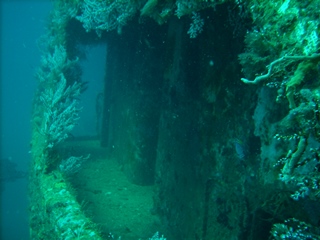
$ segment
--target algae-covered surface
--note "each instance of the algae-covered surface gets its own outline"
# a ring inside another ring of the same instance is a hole
[[[104,149],[99,147],[100,143],[97,141],[72,141],[66,145],[65,150],[83,153],[87,151],[93,153],[98,153],[91,156],[83,165],[80,171],[69,178],[70,181],[75,190],[78,202],[82,204],[85,214],[96,223],[105,237],[113,238],[132,239],[137,239],[141,238],[146,239],[152,235],[161,228],[159,218],[153,214],[153,197],[154,191],[153,186],[141,186],[131,183],[126,177],[116,159],[107,158],[104,153]]]

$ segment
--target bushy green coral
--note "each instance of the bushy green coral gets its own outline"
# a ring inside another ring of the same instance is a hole
[[[319,229],[311,225],[293,218],[289,218],[291,219],[286,220],[284,224],[280,223],[274,224],[272,228],[271,233],[274,239],[278,240],[289,239],[287,240],[297,239],[301,240],[316,239],[320,239],[320,236],[318,235]]]
[[[318,56],[314,58],[314,59],[306,61],[301,62],[298,66],[294,73],[294,74],[286,84],[286,94],[289,104],[289,108],[292,109],[296,107],[296,105],[294,101],[294,94],[296,89],[304,80],[307,73],[312,71],[316,69],[318,61],[320,60],[320,56]]]
[[[279,174],[280,178],[285,184],[285,189],[291,192],[291,197],[297,201],[302,198],[319,201],[319,145],[318,128],[319,122],[318,109],[319,101],[317,96],[320,80],[318,65],[320,59],[319,48],[319,15],[318,10],[320,1],[306,1],[287,0],[283,1],[250,1],[250,7],[255,25],[254,29],[247,34],[247,38],[255,41],[246,41],[247,51],[239,56],[245,73],[248,78],[240,79],[247,84],[265,84],[269,87],[277,88],[277,106],[269,103],[278,119],[275,117],[272,124],[261,124],[269,135],[276,133],[274,138],[282,140],[272,152],[265,153],[269,161],[273,161],[280,156],[280,169],[275,167],[274,172]],[[293,219],[278,224],[274,224],[271,232],[274,239],[319,239],[319,231],[310,224]],[[262,149],[270,147],[271,138],[262,139]],[[285,92],[289,104],[283,100]]]

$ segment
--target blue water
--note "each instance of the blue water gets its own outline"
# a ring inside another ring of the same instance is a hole
[[[27,171],[30,163],[29,145],[31,137],[31,126],[30,122],[31,116],[32,100],[36,86],[35,69],[40,64],[40,53],[38,49],[36,41],[45,31],[46,19],[52,6],[50,1],[46,0],[38,1],[22,1],[8,0],[0,2],[1,7],[0,11],[1,21],[1,47],[0,51],[1,57],[1,142],[0,158],[4,158],[11,157],[14,162],[18,164],[18,170]],[[13,182],[6,182],[2,184],[1,199],[1,240],[25,240],[29,239],[28,215],[28,202],[27,179],[23,179]]]

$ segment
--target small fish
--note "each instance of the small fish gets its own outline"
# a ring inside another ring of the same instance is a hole
[[[244,160],[247,154],[247,147],[245,143],[241,139],[237,138],[236,137],[233,141],[235,149],[235,151],[237,155],[240,160]]]
[[[18,179],[25,178],[27,177],[27,172],[20,171],[16,169],[17,167],[17,163],[13,162],[11,157],[7,157],[9,158],[2,158],[0,161],[0,171],[1,169],[0,176],[0,182],[9,182],[14,181]]]

